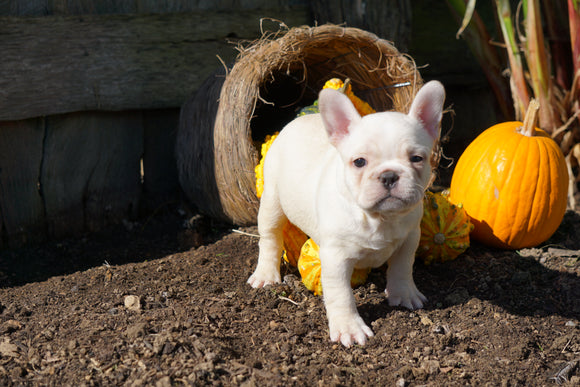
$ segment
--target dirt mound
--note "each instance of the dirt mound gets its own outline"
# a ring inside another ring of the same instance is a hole
[[[245,283],[257,260],[257,238],[225,231],[215,225],[194,230],[181,228],[178,216],[129,226],[98,235],[15,251],[3,251],[0,266],[0,385],[253,385],[473,385],[534,386],[555,384],[556,379],[569,385],[580,385],[580,280],[580,215],[569,212],[558,232],[544,247],[516,252],[492,250],[476,244],[455,262],[428,266],[416,263],[415,281],[430,301],[425,309],[413,312],[388,306],[384,296],[384,270],[373,270],[366,284],[354,290],[361,315],[376,333],[366,346],[346,349],[329,341],[322,299],[306,291],[291,269],[285,267],[286,283],[267,289],[252,289]],[[207,244],[189,249],[204,238]],[[243,231],[256,233],[252,227]]]

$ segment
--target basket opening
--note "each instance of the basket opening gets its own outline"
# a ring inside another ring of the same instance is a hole
[[[185,193],[205,212],[237,224],[255,224],[259,205],[255,192],[255,166],[259,162],[260,146],[267,135],[278,131],[297,116],[299,109],[313,104],[326,81],[332,78],[350,79],[353,93],[378,111],[393,110],[406,112],[416,91],[423,83],[411,58],[399,53],[393,45],[371,33],[358,29],[332,25],[293,28],[282,34],[268,35],[244,48],[226,77],[215,83],[216,87],[205,87],[202,94],[196,95],[195,102],[198,109],[182,115],[179,144],[180,179]],[[219,106],[213,103],[219,99]]]
[[[366,86],[365,81],[359,80],[357,73],[344,68],[339,72],[319,65],[307,67],[308,76],[304,77],[302,66],[294,71],[285,71],[273,72],[271,80],[263,83],[260,87],[259,98],[253,115],[250,121],[251,137],[252,141],[258,148],[264,141],[265,137],[281,130],[289,122],[296,118],[301,109],[311,105],[317,100],[318,94],[326,82],[332,78],[346,79],[350,77],[353,90],[355,94],[375,108],[373,103],[377,97],[382,100],[382,108],[386,110],[392,109],[393,104],[389,94],[384,88],[379,87],[374,89]]]
[[[284,126],[295,118],[301,108],[311,105],[317,99],[317,93],[304,82],[302,81],[303,75],[298,72],[290,73],[282,72],[272,73],[272,81],[264,83],[260,88],[260,98],[257,102],[255,111],[250,121],[251,135],[253,143],[261,144],[267,135],[280,131]]]

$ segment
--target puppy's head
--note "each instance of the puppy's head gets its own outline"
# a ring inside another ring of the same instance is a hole
[[[393,112],[377,113],[362,117],[358,114],[348,97],[337,91],[329,89],[322,90],[319,96],[320,112],[330,141],[340,153],[344,166],[345,183],[348,190],[359,206],[366,211],[375,213],[404,212],[418,204],[422,199],[431,175],[430,157],[434,143],[438,136],[445,94],[443,86],[438,81],[431,81],[422,87],[415,98],[408,114]]]

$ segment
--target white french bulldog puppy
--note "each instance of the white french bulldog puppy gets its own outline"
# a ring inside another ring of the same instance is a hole
[[[353,268],[376,268],[388,261],[386,295],[391,306],[401,305],[410,309],[421,308],[427,299],[416,287],[412,275],[414,256],[420,237],[420,223],[423,212],[422,200],[431,176],[430,156],[439,131],[445,92],[441,82],[431,81],[423,86],[417,94],[408,113],[382,112],[361,117],[346,95],[331,89],[321,90],[319,97],[320,113],[298,117],[282,130],[267,153],[264,168],[264,188],[258,215],[259,255],[257,267],[247,282],[255,288],[281,282],[280,269],[282,246],[282,227],[289,221],[306,233],[319,245],[323,294],[329,324],[330,338],[348,347],[354,343],[362,345],[374,334],[358,314],[350,282]]]

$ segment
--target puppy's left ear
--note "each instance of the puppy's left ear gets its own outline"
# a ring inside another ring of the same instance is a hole
[[[445,91],[443,85],[437,81],[430,81],[421,88],[415,97],[410,109],[409,114],[420,122],[428,133],[434,138],[438,138],[440,123],[442,116],[443,105],[445,98]]]
[[[322,119],[331,143],[336,146],[348,135],[353,124],[359,121],[361,117],[348,97],[344,94],[338,91],[331,89],[323,89],[319,95],[319,108]]]

